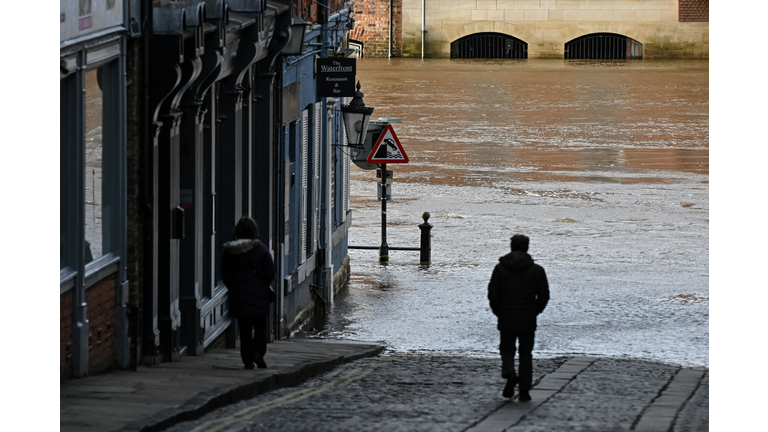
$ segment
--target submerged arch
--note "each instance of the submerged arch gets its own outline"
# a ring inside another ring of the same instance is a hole
[[[592,33],[571,40],[565,43],[564,54],[564,59],[642,59],[642,44],[639,42],[627,36],[613,33]]]
[[[363,58],[364,56],[364,42],[357,40],[355,40],[350,38],[348,41],[348,47],[353,50],[357,57],[358,58]]]
[[[527,58],[527,52],[528,44],[520,39],[502,33],[490,32],[483,32],[468,35],[453,41],[450,48],[450,58],[498,58],[521,59]]]

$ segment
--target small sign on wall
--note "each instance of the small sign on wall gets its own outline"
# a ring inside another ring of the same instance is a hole
[[[60,0],[60,43],[110,28],[117,28],[124,25],[124,12],[125,6],[130,0],[76,0]],[[138,4],[137,0],[132,1]]]
[[[356,58],[318,58],[316,62],[318,97],[353,97],[355,93]]]
[[[283,87],[282,97],[283,111],[282,115],[283,117],[283,126],[287,125],[292,122],[297,121],[300,117],[300,82],[293,82]]]

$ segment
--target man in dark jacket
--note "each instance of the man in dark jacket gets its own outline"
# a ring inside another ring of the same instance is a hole
[[[503,392],[503,397],[513,398],[515,385],[519,384],[521,402],[531,400],[529,392],[532,382],[532,353],[537,322],[536,318],[545,308],[549,299],[549,287],[544,269],[535,263],[528,253],[529,238],[518,233],[511,238],[511,252],[499,259],[500,263],[495,266],[488,289],[488,296],[491,309],[498,319],[498,329],[500,333],[500,352],[502,360],[502,377],[508,380]],[[517,340],[519,344],[519,374],[515,373],[514,362]]]

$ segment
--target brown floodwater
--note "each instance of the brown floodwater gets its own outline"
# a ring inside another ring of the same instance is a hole
[[[650,170],[708,173],[709,93],[708,62],[629,62],[537,60],[517,61],[481,60],[434,60],[430,61],[367,59],[358,62],[358,75],[367,105],[375,107],[374,116],[401,118],[404,122],[393,126],[411,161],[407,166],[397,167],[404,180],[419,179],[429,166],[431,175],[454,184],[474,184],[501,179],[528,178],[540,180],[575,181],[588,180],[595,170],[607,174],[594,180],[602,180],[614,172],[628,173],[615,181],[658,182],[658,178],[639,175]]]
[[[471,355],[497,355],[498,335],[486,298],[488,279],[499,257],[508,252],[509,236],[522,232],[531,238],[530,254],[547,270],[552,299],[539,321],[535,351],[537,357],[580,354],[646,358],[690,365],[709,365],[709,66],[707,61],[667,61],[459,60],[359,59],[356,70],[367,105],[375,107],[373,117],[400,118],[393,126],[411,162],[393,165],[392,200],[387,204],[388,246],[418,246],[420,216],[425,210],[432,214],[432,265],[418,266],[418,252],[391,251],[388,265],[379,265],[377,250],[350,250],[352,278],[335,302],[324,323],[315,323],[309,336],[388,341],[391,351]],[[381,207],[376,198],[376,173],[354,167],[350,183],[353,224],[348,238],[351,245],[379,246]]]

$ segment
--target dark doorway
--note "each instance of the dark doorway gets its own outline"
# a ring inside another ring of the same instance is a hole
[[[484,58],[489,59],[496,58],[523,59],[527,58],[527,43],[514,37],[499,33],[492,33],[478,33],[466,36],[451,43],[451,58]]]
[[[565,44],[564,59],[642,59],[642,44],[639,42],[626,36],[610,33],[594,33],[577,38],[570,41]]]

